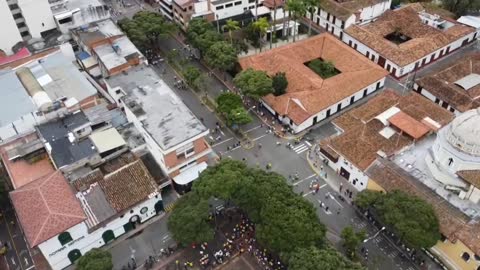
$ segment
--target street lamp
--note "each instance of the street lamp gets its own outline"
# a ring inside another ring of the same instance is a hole
[[[377,237],[382,231],[386,229],[386,227],[382,227],[379,231],[372,236],[368,238],[363,240],[363,243],[365,243]]]

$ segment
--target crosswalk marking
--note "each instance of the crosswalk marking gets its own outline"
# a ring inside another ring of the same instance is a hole
[[[304,144],[302,144],[298,146],[293,148],[294,151],[298,154],[299,154],[309,149],[308,148],[305,144]]]
[[[175,205],[175,202],[173,202],[169,204],[165,207],[165,212],[167,212],[167,213],[172,211]]]
[[[305,145],[306,144],[310,147],[313,145],[307,141],[305,141]]]

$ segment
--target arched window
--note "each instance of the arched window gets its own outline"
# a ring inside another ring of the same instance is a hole
[[[465,261],[469,261],[470,257],[470,255],[466,252],[465,251],[462,255],[462,259]]]
[[[73,249],[75,250],[70,251],[67,256],[68,256],[69,259],[72,264],[79,258],[82,256],[81,252],[77,249]]]
[[[61,233],[58,237],[58,241],[59,240],[62,246],[73,240],[69,232],[65,232]]]

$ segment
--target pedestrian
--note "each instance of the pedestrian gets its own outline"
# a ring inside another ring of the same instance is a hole
[[[329,207],[327,205],[325,208],[326,213],[327,212],[329,211]]]
[[[262,148],[262,144],[260,142],[258,145],[259,150],[260,149]]]

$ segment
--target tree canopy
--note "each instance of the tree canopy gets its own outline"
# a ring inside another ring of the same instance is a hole
[[[311,69],[321,77],[324,79],[326,79],[336,75],[339,73],[335,68],[335,67],[333,63],[329,61],[323,61],[319,59],[315,59],[308,63],[308,67]]]
[[[442,6],[446,9],[455,14],[458,16],[461,16],[466,14],[470,12],[477,12],[480,8],[480,1],[476,0],[442,0]]]
[[[194,82],[201,76],[201,72],[199,68],[195,67],[190,65],[191,66],[187,66],[183,71],[183,74],[187,83],[190,85],[194,85]]]
[[[219,41],[210,46],[206,53],[205,58],[206,61],[211,67],[216,68],[222,71],[226,71],[232,69],[237,61],[237,50],[230,43],[223,41]]]
[[[270,93],[273,91],[272,83],[272,79],[268,76],[266,72],[256,70],[249,68],[244,70],[235,76],[233,83],[241,90],[243,94],[251,97],[257,99]]]
[[[195,18],[190,21],[186,32],[187,40],[193,47],[197,48],[201,51],[202,55],[206,53],[211,46],[216,43],[223,40],[222,35],[217,32],[211,23],[202,18]]]
[[[111,254],[107,251],[95,248],[89,251],[78,259],[77,266],[77,270],[109,270],[113,269],[113,265],[112,258]]]
[[[356,259],[356,251],[358,247],[366,237],[366,232],[363,230],[356,232],[355,231],[351,226],[347,226],[342,230],[341,235],[341,236],[343,240],[343,245],[346,250],[347,254],[347,256],[351,259]]]
[[[275,96],[279,96],[285,93],[288,85],[288,82],[286,76],[284,72],[278,72],[272,77],[272,81],[273,93]]]
[[[229,34],[230,42],[232,45],[233,43],[233,39],[232,32],[240,29],[240,26],[238,21],[235,21],[231,19],[228,19],[226,22],[225,27],[224,25],[224,30],[227,30]]]
[[[432,206],[425,201],[415,196],[411,196],[399,190],[395,190],[386,194],[370,191],[366,192],[364,191],[358,194],[355,203],[359,206],[365,208],[369,206],[385,225],[396,233],[399,238],[407,244],[415,248],[431,248],[440,238],[439,223]]]
[[[158,13],[154,12],[146,11],[140,11],[134,15],[132,19],[125,18],[119,21],[119,25],[122,30],[126,33],[130,40],[138,46],[142,47],[146,47],[155,48],[160,38],[164,38],[177,31],[177,27],[171,22],[165,20],[165,18]]]
[[[311,246],[312,247],[302,248],[296,249],[292,255],[289,260],[289,270],[357,270],[365,270],[360,264],[354,263],[346,259],[342,256],[336,251],[330,248],[321,249]]]
[[[175,240],[179,243],[184,246],[190,245],[192,243],[199,243],[212,240],[214,235],[214,232],[212,228],[208,223],[208,219],[210,211],[207,200],[203,200],[194,193],[188,193],[178,200],[174,210],[168,220],[168,228],[172,233]]]
[[[240,96],[234,93],[230,92],[224,92],[219,95],[216,99],[217,106],[217,110],[222,113],[228,113],[234,109],[238,108],[243,106],[242,100]]]
[[[253,119],[245,109],[244,107],[239,107],[230,111],[227,115],[227,119],[228,125],[243,125],[251,122]]]

